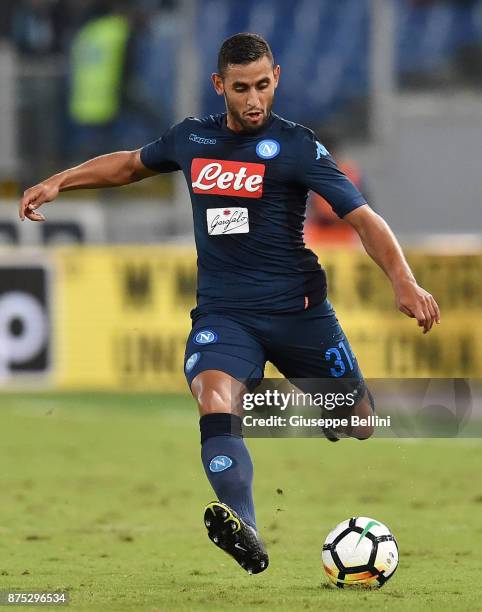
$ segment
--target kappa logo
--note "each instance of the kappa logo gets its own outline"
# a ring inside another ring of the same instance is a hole
[[[210,344],[216,342],[218,338],[217,334],[213,331],[209,330],[202,330],[195,334],[194,341],[196,344],[203,345]]]
[[[318,160],[323,156],[325,157],[329,155],[329,153],[325,146],[318,141],[316,141],[316,151],[317,157],[316,155],[316,160]]]
[[[210,462],[209,467],[210,471],[215,473],[223,471],[229,468],[233,465],[233,461],[230,457],[222,455],[215,456]]]
[[[191,166],[191,177],[193,193],[200,194],[230,196],[235,196],[247,198],[261,198],[263,193],[263,182],[265,171],[265,164],[200,158],[193,158]]]
[[[278,155],[280,151],[280,145],[278,141],[271,139],[267,139],[259,142],[256,148],[256,152],[258,156],[264,159],[272,159]]]
[[[192,132],[189,136],[189,140],[195,142],[199,144],[208,144],[212,145],[216,144],[217,140],[214,138],[207,138],[201,137],[193,133]]]

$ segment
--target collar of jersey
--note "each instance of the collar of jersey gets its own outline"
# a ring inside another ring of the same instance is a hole
[[[223,113],[222,120],[221,124],[222,130],[236,137],[251,137],[256,138],[264,134],[272,125],[276,118],[276,116],[272,111],[270,116],[265,124],[258,131],[254,132],[236,132],[227,127],[227,113]]]

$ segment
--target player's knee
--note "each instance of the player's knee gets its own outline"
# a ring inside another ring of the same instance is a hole
[[[238,408],[244,386],[229,375],[221,372],[208,370],[197,375],[193,380],[191,384],[191,391],[198,404],[199,411],[202,416],[214,413],[240,413]]]
[[[202,415],[213,413],[227,413],[231,412],[230,402],[231,403],[230,393],[229,395],[221,389],[213,388],[203,388],[195,395],[199,410]]]

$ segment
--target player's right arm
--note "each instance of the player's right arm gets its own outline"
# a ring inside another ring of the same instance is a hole
[[[22,221],[27,218],[33,221],[45,221],[44,216],[37,210],[40,206],[57,198],[60,192],[69,190],[113,187],[126,185],[160,173],[176,171],[180,169],[177,159],[177,153],[175,144],[177,125],[167,130],[162,137],[138,150],[116,152],[93,158],[75,167],[63,171],[26,190],[20,202],[19,209],[19,215]]]
[[[126,185],[154,175],[158,172],[146,167],[141,160],[141,150],[115,152],[91,159],[79,165],[56,174],[25,191],[20,202],[19,211],[20,220],[27,218],[33,221],[45,221],[44,216],[37,210],[42,204],[53,201],[63,191],[82,189],[102,188]]]

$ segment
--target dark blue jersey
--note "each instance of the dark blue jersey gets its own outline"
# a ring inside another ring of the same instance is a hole
[[[272,114],[262,129],[254,134],[232,132],[226,125],[226,113],[201,119],[189,118],[171,128],[159,139],[143,147],[140,158],[146,167],[160,172],[183,171],[190,191],[198,259],[198,312],[249,310],[261,312],[293,312],[322,301],[326,296],[326,278],[315,254],[304,246],[303,235],[307,193],[311,189],[324,197],[340,217],[366,203],[364,197],[341,171],[311,130]]]

